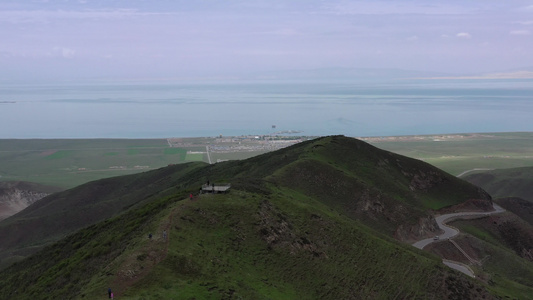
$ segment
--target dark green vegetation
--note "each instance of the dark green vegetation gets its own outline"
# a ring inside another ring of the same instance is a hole
[[[481,187],[488,192],[494,197],[518,197],[533,202],[533,167],[524,167],[520,168],[503,169],[484,171],[479,171],[475,173],[465,175],[463,178],[468,181]]]
[[[46,198],[18,214],[0,223],[0,240],[12,241],[9,248],[2,245],[4,254],[19,250],[21,256],[34,252],[32,247],[47,245],[33,256],[12,265],[0,273],[0,298],[32,299],[65,297],[91,299],[104,297],[109,286],[122,298],[133,299],[295,299],[491,299],[495,293],[501,296],[513,295],[507,288],[514,279],[504,274],[491,285],[469,278],[442,265],[440,258],[418,250],[391,238],[407,241],[437,233],[431,218],[433,211],[473,199],[490,203],[488,195],[476,187],[422,162],[384,151],[357,140],[336,136],[314,140],[245,160],[208,165],[198,162],[171,166],[139,174],[96,181]],[[201,195],[189,202],[187,195],[208,181],[232,183],[232,191],[225,195]],[[169,233],[168,240],[162,238],[163,229]],[[524,285],[524,290],[533,292],[531,285]],[[18,228],[26,228],[15,234],[8,234]]]
[[[82,185],[73,189],[54,194],[44,198],[17,214],[0,223],[0,239],[2,243],[0,247],[0,268],[5,260],[9,262],[23,257],[41,248],[51,242],[56,241],[88,225],[103,221],[126,210],[151,200],[177,192],[176,181],[198,165],[181,164],[149,172],[110,178]]]

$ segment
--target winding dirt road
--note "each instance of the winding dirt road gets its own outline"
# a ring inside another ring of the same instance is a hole
[[[472,218],[488,216],[494,214],[501,213],[505,211],[503,208],[498,205],[493,203],[494,210],[489,212],[464,212],[454,213],[437,216],[435,219],[440,229],[444,231],[444,233],[440,235],[438,239],[432,238],[424,239],[411,244],[415,247],[422,249],[429,244],[435,242],[452,238],[459,234],[459,232],[456,228],[446,225],[446,221],[447,222],[457,219],[466,218]],[[475,277],[474,273],[469,267],[465,265],[460,263],[447,260],[443,260],[444,264],[461,272],[469,276]]]

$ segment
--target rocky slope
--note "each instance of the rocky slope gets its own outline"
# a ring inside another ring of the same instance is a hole
[[[24,209],[35,202],[54,192],[59,191],[59,189],[26,182],[0,182],[0,221]]]

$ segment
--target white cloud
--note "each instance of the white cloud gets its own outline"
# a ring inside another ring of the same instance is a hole
[[[528,30],[514,30],[509,32],[510,35],[522,35],[520,36],[526,35],[530,35],[530,31]]]
[[[449,35],[445,34],[443,34],[442,33],[441,38],[445,39],[449,38]]]
[[[459,32],[461,33],[457,33],[456,36],[456,37],[464,39],[471,39],[472,36],[469,33],[465,32]]]
[[[530,21],[522,21],[512,22],[516,24],[527,25],[533,25],[533,20],[528,20]]]
[[[412,36],[408,38],[407,37],[407,41],[417,41],[419,39],[418,36],[414,35],[416,36]]]
[[[285,28],[286,29],[282,29],[270,31],[264,32],[260,32],[260,34],[276,35],[283,36],[292,36],[299,35],[299,32],[293,29]]]
[[[390,2],[385,5],[379,1],[330,1],[334,4],[328,3],[323,5],[323,11],[340,15],[344,15],[385,14],[413,14],[436,15],[468,14],[462,6],[458,5],[451,5],[446,3],[430,4],[432,5],[421,4],[414,2],[410,3],[407,1]]]
[[[141,16],[162,15],[168,15],[173,13],[156,13],[140,12],[135,9],[105,9],[101,10],[87,9],[85,10],[22,10],[0,11],[0,22],[6,22],[15,24],[26,23],[47,23],[51,20],[64,19],[74,20],[85,19],[120,19],[137,17]]]
[[[75,53],[76,52],[72,49],[63,47],[54,47],[54,49],[53,49],[55,54],[60,56],[64,58],[70,58],[74,57]]]

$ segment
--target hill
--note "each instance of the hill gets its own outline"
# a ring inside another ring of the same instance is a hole
[[[509,197],[518,197],[533,202],[533,167],[524,167],[520,168],[499,169],[486,171],[480,171],[464,176],[463,179],[481,187],[488,192],[494,197],[498,198]]]
[[[177,178],[198,166],[194,164],[181,164],[144,173],[110,178],[88,183],[72,189],[50,195],[42,199],[15,215],[0,222],[0,267],[4,267],[9,264],[39,250],[49,243],[54,242],[84,227],[103,221],[139,204],[175,192],[178,187]]]
[[[96,181],[48,198],[0,223],[0,232],[7,232],[21,226],[39,226],[42,237],[54,232],[53,238],[26,240],[26,253],[33,252],[28,246],[57,240],[29,258],[14,264],[0,273],[1,298],[14,297],[15,290],[19,299],[31,299],[37,295],[53,298],[70,295],[74,298],[96,298],[112,286],[119,295],[132,299],[198,298],[315,299],[405,298],[416,299],[490,299],[493,289],[444,267],[438,258],[396,241],[431,235],[436,232],[432,216],[436,211],[474,199],[490,207],[490,197],[480,189],[422,162],[384,151],[357,140],[335,135],[307,142],[249,159],[208,165],[201,163],[172,166],[141,174]],[[207,182],[232,182],[232,191],[226,195],[201,194],[192,202],[185,196]],[[57,216],[64,216],[63,227],[73,222],[79,227],[88,226],[62,239],[70,230],[55,235]],[[84,205],[85,214],[77,212],[76,206]],[[96,212],[108,212],[99,221]],[[71,205],[72,210],[61,210],[64,205]],[[168,238],[162,238],[163,229],[168,233]],[[5,248],[4,253],[14,250]]]
[[[531,203],[521,199],[495,199],[501,207],[515,209],[518,201],[524,210],[516,212],[511,210],[505,213],[469,220],[457,220],[449,223],[463,233],[453,241],[467,254],[468,258],[452,243],[445,241],[433,244],[424,249],[447,259],[460,262],[471,266],[475,269],[479,279],[499,290],[506,286],[508,291],[507,296],[516,299],[529,299],[531,295],[531,283],[533,279],[533,226],[530,222]],[[523,220],[524,215],[529,222]]]

